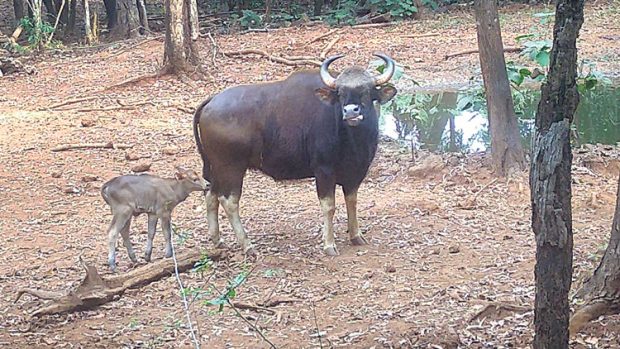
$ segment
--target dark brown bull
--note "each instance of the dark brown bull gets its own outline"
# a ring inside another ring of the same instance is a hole
[[[356,203],[358,188],[365,177],[376,152],[378,140],[378,109],[374,102],[385,103],[395,96],[397,89],[387,84],[396,69],[391,57],[381,54],[375,54],[386,62],[385,71],[378,76],[372,76],[361,67],[355,66],[347,68],[335,79],[328,71],[329,65],[343,55],[334,56],[325,60],[320,70],[296,72],[283,81],[253,85],[245,85],[229,88],[203,102],[196,111],[194,121],[194,134],[198,150],[203,160],[203,176],[212,184],[206,198],[209,233],[216,246],[220,244],[218,208],[221,203],[245,253],[251,255],[255,253],[242,225],[239,215],[239,203],[244,175],[248,168],[257,169],[277,180],[301,179],[314,177],[324,219],[323,237],[325,253],[337,256],[332,220],[335,212],[335,184],[341,185],[345,196],[348,219],[348,232],[353,246],[367,243],[358,226]]]

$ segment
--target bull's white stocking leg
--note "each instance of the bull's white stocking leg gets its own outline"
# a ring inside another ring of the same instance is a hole
[[[236,235],[238,242],[242,247],[244,252],[248,255],[254,255],[255,253],[250,241],[247,236],[240,219],[239,212],[239,197],[233,194],[232,194],[227,197],[223,196],[219,196],[219,200],[227,215],[227,216]]]
[[[324,250],[326,254],[331,256],[335,256],[339,254],[336,246],[333,225],[333,219],[335,212],[335,196],[327,196],[319,199],[321,208],[323,215],[324,220],[323,233]]]
[[[348,229],[350,240],[353,245],[360,245],[367,244],[366,240],[362,234],[359,228],[358,220],[357,215],[357,190],[352,192],[348,192],[345,196],[346,207],[347,211]]]
[[[172,257],[172,247],[171,240],[172,236],[171,225],[171,219],[169,216],[165,215],[161,218],[162,229],[165,240],[165,257],[167,258]]]
[[[134,263],[137,263],[137,259],[131,243],[130,236],[130,232],[131,216],[127,220],[125,224],[120,233],[123,239],[124,246],[126,247],[130,260]]]
[[[207,213],[208,229],[209,235],[216,248],[222,245],[220,234],[218,218],[219,202],[217,196],[210,191],[205,194],[205,201]]]
[[[148,229],[147,244],[144,257],[145,261],[150,262],[152,253],[153,243],[154,238],[156,231],[156,229],[158,218],[155,214],[149,214],[148,217]]]

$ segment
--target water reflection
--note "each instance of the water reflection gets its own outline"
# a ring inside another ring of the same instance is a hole
[[[473,152],[486,150],[490,144],[486,106],[482,97],[471,98],[472,92],[451,92],[419,93],[408,95],[400,94],[382,108],[380,127],[382,134],[394,139],[410,141],[415,147],[438,151],[452,151]],[[582,94],[573,125],[573,142],[577,145],[588,143],[615,144],[620,141],[620,88],[600,86]],[[529,149],[534,128],[534,119],[540,96],[540,90],[523,89],[515,92],[513,96],[522,142],[525,149]]]

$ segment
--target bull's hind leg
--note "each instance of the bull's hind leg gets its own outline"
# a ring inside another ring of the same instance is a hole
[[[226,213],[229,220],[236,235],[237,239],[239,243],[242,247],[245,254],[250,256],[257,255],[251,243],[247,236],[242,224],[239,213],[239,200],[240,194],[234,194],[232,193],[227,196],[220,196],[219,200]]]
[[[359,228],[357,213],[357,188],[353,190],[347,188],[343,188],[343,193],[344,193],[347,212],[348,230],[350,240],[353,245],[363,245],[368,243],[362,234]]]
[[[316,180],[317,192],[319,199],[324,221],[323,234],[324,252],[330,256],[337,256],[339,253],[336,247],[333,223],[333,219],[335,212],[335,180],[332,171],[327,169],[319,169],[316,174]]]
[[[218,218],[219,202],[217,196],[210,189],[205,195],[205,201],[207,213],[208,229],[209,235],[212,241],[216,248],[221,247],[223,244],[221,240],[220,233]]]

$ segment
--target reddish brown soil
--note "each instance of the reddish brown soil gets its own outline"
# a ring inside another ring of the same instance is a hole
[[[341,194],[337,198],[336,230],[341,257],[324,257],[320,242],[320,212],[312,180],[280,183],[253,172],[246,177],[241,215],[260,256],[255,263],[244,262],[227,221],[220,215],[223,236],[231,248],[231,260],[214,264],[212,281],[220,290],[246,266],[256,269],[238,292],[237,302],[255,304],[269,299],[294,301],[271,308],[273,313],[242,312],[279,348],[343,347],[366,348],[450,347],[457,335],[463,348],[528,347],[532,339],[533,311],[482,321],[468,322],[486,304],[500,301],[531,308],[534,297],[533,275],[535,242],[530,227],[529,191],[526,174],[508,181],[493,179],[480,157],[443,156],[448,166],[421,178],[409,176],[410,154],[393,143],[383,142],[359,199],[360,221],[370,245],[353,248],[346,239],[346,216]],[[207,96],[227,86],[282,78],[295,69],[254,56],[231,59],[216,55],[217,66],[208,65],[214,79],[196,80],[163,77],[124,87],[103,89],[129,78],[155,72],[162,57],[162,41],[152,41],[117,55],[120,45],[68,51],[37,59],[35,76],[10,76],[0,79],[0,265],[0,346],[9,348],[34,347],[134,348],[191,347],[176,281],[171,277],[127,293],[120,299],[94,310],[40,319],[28,324],[28,313],[43,303],[27,297],[13,304],[15,292],[20,286],[62,290],[78,283],[82,276],[78,255],[96,264],[106,274],[106,229],[111,216],[98,191],[104,181],[129,172],[135,161],[125,161],[125,150],[49,151],[57,144],[110,141],[136,144],[132,151],[152,162],[151,173],[170,177],[176,164],[201,169],[191,130],[191,115],[176,107],[192,109]],[[387,28],[347,31],[331,51],[349,53],[340,65],[365,62],[374,50],[384,50],[412,68],[407,73],[424,86],[479,78],[476,54],[443,61],[444,54],[477,46],[471,12],[440,15]],[[576,154],[574,174],[575,289],[590,274],[609,235],[618,169],[614,150],[603,150],[607,155]],[[618,6],[589,6],[579,43],[580,56],[595,61],[599,70],[617,74],[620,55]],[[268,346],[231,309],[212,315],[213,308],[194,301],[191,310],[204,348],[260,348]],[[221,49],[261,48],[273,53],[318,55],[329,39],[306,45],[309,40],[329,30],[323,26],[215,37]],[[177,249],[212,246],[206,236],[207,224],[199,195],[193,195],[175,211],[173,220],[187,238],[176,242]],[[590,325],[570,345],[575,348],[619,348],[620,317],[611,315]],[[526,33],[535,23],[530,14],[544,10],[514,7],[502,12],[505,44],[514,44],[513,36]],[[146,218],[140,217],[132,227],[133,244],[141,255],[145,245]],[[82,111],[78,110],[117,105],[117,99],[126,104],[149,101],[153,103],[122,111]],[[97,96],[92,100],[51,111],[46,106],[80,96]],[[197,273],[182,274],[185,286],[209,288]],[[122,273],[130,268],[125,250],[119,246],[119,268]],[[154,258],[163,257],[163,237],[158,231]],[[198,42],[206,58],[212,43],[205,37]],[[409,39],[404,35],[437,32],[437,37]],[[81,127],[83,118],[98,118],[93,127]],[[93,183],[81,180],[88,173],[98,177]],[[163,148],[174,147],[177,155],[164,155]],[[78,193],[66,194],[65,188],[75,188]]]

